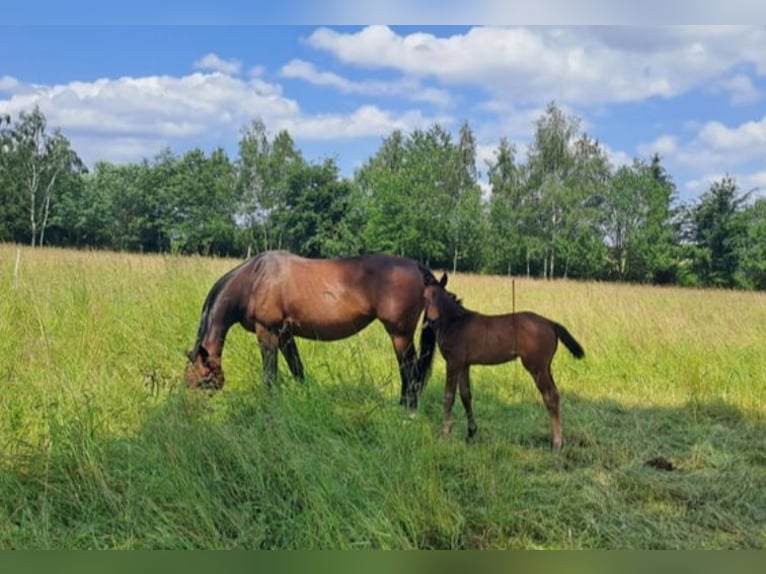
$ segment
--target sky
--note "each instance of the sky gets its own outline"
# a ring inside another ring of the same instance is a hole
[[[130,162],[151,159],[166,145],[179,154],[197,147],[208,151],[222,146],[234,160],[242,129],[259,117],[272,135],[286,128],[309,162],[335,157],[344,176],[351,176],[394,130],[426,129],[436,122],[454,134],[467,121],[477,139],[480,170],[484,175],[502,136],[514,144],[523,162],[538,119],[550,101],[581,121],[581,131],[601,142],[615,167],[659,153],[683,201],[692,201],[724,175],[734,176],[742,192],[761,187],[757,195],[766,195],[766,28],[736,25],[657,26],[595,25],[461,25],[456,23],[387,25],[264,24],[222,9],[217,20],[191,10],[184,19],[164,13],[135,19],[118,3],[98,2],[88,16],[48,13],[47,19],[35,18],[32,3],[11,3],[9,25],[0,26],[4,49],[0,51],[0,113],[14,117],[39,105],[51,128],[60,128],[89,167],[97,161]],[[299,20],[323,21],[304,13]],[[491,11],[476,20],[492,21]],[[453,10],[454,20],[469,19]]]

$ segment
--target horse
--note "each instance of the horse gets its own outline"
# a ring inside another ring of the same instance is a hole
[[[535,382],[550,416],[552,433],[551,442],[553,451],[561,451],[563,444],[559,408],[559,396],[550,367],[560,339],[576,359],[584,357],[584,350],[565,327],[545,317],[529,311],[490,316],[466,309],[454,294],[446,291],[447,275],[443,274],[438,283],[425,287],[425,321],[435,329],[438,348],[446,362],[446,376],[442,435],[446,437],[451,433],[453,405],[457,386],[468,421],[468,439],[472,438],[478,429],[473,415],[469,373],[471,364],[493,365],[512,361],[518,357]]]
[[[424,308],[423,289],[438,282],[432,272],[422,264],[407,258],[379,254],[333,259],[309,259],[284,251],[265,251],[247,260],[223,275],[213,285],[204,301],[194,347],[187,355],[189,360],[184,377],[188,387],[221,390],[225,380],[222,364],[222,354],[226,336],[231,326],[238,323],[246,330],[255,334],[261,351],[264,381],[270,388],[277,377],[278,350],[282,353],[292,376],[299,381],[304,380],[304,369],[295,341],[296,337],[325,341],[339,340],[356,334],[377,319],[383,324],[393,344],[402,384],[400,404],[416,409],[418,396],[428,377],[435,349],[435,333],[426,323],[421,330],[419,357],[414,344],[414,335]]]

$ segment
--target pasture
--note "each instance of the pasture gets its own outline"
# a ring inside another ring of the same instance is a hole
[[[477,436],[466,444],[463,408],[456,402],[452,437],[440,438],[445,364],[440,354],[414,417],[398,405],[400,383],[390,340],[378,323],[349,339],[332,343],[298,340],[308,379],[302,387],[291,379],[280,356],[280,383],[270,392],[261,383],[261,359],[254,337],[235,325],[229,334],[223,357],[227,386],[218,394],[187,390],[181,382],[187,352],[194,342],[202,301],[213,282],[238,261],[22,248],[17,275],[15,246],[0,247],[0,548],[257,548],[680,549],[766,548],[766,294],[558,281],[516,279],[516,309],[531,309],[564,324],[585,348],[586,358],[576,362],[561,345],[552,365],[561,396],[564,451],[551,453],[548,416],[532,380],[519,363],[471,368]],[[511,310],[511,288],[508,278],[456,274],[448,285],[469,308],[492,314]],[[645,464],[658,456],[671,462],[673,471]]]

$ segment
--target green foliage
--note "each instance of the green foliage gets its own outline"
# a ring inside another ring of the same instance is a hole
[[[484,213],[480,189],[476,181],[475,143],[468,125],[462,125],[458,144],[453,143],[451,136],[438,124],[425,131],[417,129],[406,138],[397,131],[384,141],[379,151],[354,175],[363,199],[363,210],[366,216],[365,243],[367,249],[405,255],[442,267],[476,269],[480,263],[482,243],[485,236]]]
[[[746,227],[746,236],[739,252],[740,256],[738,275],[738,284],[745,287],[766,290],[766,198],[759,198],[750,206],[746,207],[743,214]]]
[[[604,228],[611,252],[610,261],[610,276],[623,280],[662,283],[675,282],[678,236],[674,221],[675,214],[672,206],[675,196],[675,188],[661,165],[660,158],[655,155],[649,164],[637,160],[630,166],[623,166],[617,170],[604,201]]]
[[[725,287],[734,287],[739,284],[738,273],[742,254],[745,247],[748,233],[747,226],[748,220],[743,208],[749,194],[741,195],[735,181],[728,176],[719,181],[715,182],[692,209],[690,214],[693,226],[693,240],[695,246],[693,268],[704,284]]]
[[[46,234],[57,210],[57,204],[65,202],[65,194],[76,192],[80,182],[78,178],[85,170],[84,166],[67,139],[59,130],[47,131],[47,122],[43,113],[36,107],[30,112],[21,112],[18,120],[12,123],[9,116],[0,119],[0,200],[3,204],[3,216],[0,220],[0,237],[42,246],[46,241]]]
[[[327,160],[323,165],[311,165],[300,163],[293,164],[288,171],[283,209],[278,212],[278,223],[284,231],[284,248],[311,257],[330,257],[359,253],[359,242],[354,250],[355,234],[348,218],[349,214],[353,214],[352,197],[352,189],[350,183],[341,179],[334,160]]]
[[[658,155],[615,168],[600,143],[580,130],[581,121],[551,102],[535,123],[535,136],[523,161],[517,157],[516,146],[504,137],[486,167],[487,190],[481,188],[475,135],[466,121],[454,135],[438,124],[406,134],[396,130],[383,140],[378,151],[349,178],[341,176],[336,159],[308,162],[285,129],[272,136],[259,118],[242,130],[237,157],[231,161],[220,147],[208,153],[196,148],[179,155],[166,148],[152,158],[125,165],[97,162],[89,174],[59,129],[48,132],[44,115],[37,109],[16,119],[0,116],[0,241],[148,252],[243,256],[268,249],[287,249],[309,257],[349,256],[363,252],[384,252],[406,256],[443,269],[533,277],[613,280],[642,283],[765,289],[763,206],[750,203],[750,194],[741,195],[732,177],[713,183],[710,190],[691,205],[679,205],[675,186]]]

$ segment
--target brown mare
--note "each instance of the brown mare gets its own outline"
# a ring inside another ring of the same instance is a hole
[[[204,302],[196,342],[188,357],[191,363],[186,369],[185,380],[190,387],[220,389],[223,385],[222,354],[227,331],[235,323],[256,334],[262,355],[264,380],[269,387],[277,377],[277,352],[281,351],[293,376],[299,380],[303,380],[304,370],[294,338],[298,337],[326,341],[342,339],[359,332],[376,319],[382,322],[392,341],[399,367],[402,385],[400,402],[414,408],[432,362],[436,336],[431,328],[425,324],[421,333],[419,359],[414,346],[414,335],[424,305],[423,288],[437,282],[431,271],[417,262],[404,258],[379,254],[339,259],[308,259],[282,251],[267,251],[248,260],[224,275],[213,285]]]
[[[561,450],[563,444],[559,411],[559,396],[550,368],[559,338],[577,359],[584,357],[584,350],[564,326],[532,312],[520,312],[502,315],[488,316],[464,308],[455,295],[445,290],[447,279],[446,273],[437,284],[425,288],[425,320],[434,327],[438,346],[446,362],[447,372],[444,399],[444,416],[442,434],[448,436],[452,425],[451,419],[456,387],[458,387],[468,422],[468,439],[478,431],[472,409],[469,373],[470,366],[474,364],[488,365],[505,363],[520,357],[523,365],[533,378],[543,398],[551,419],[552,437],[552,448],[557,451]]]

